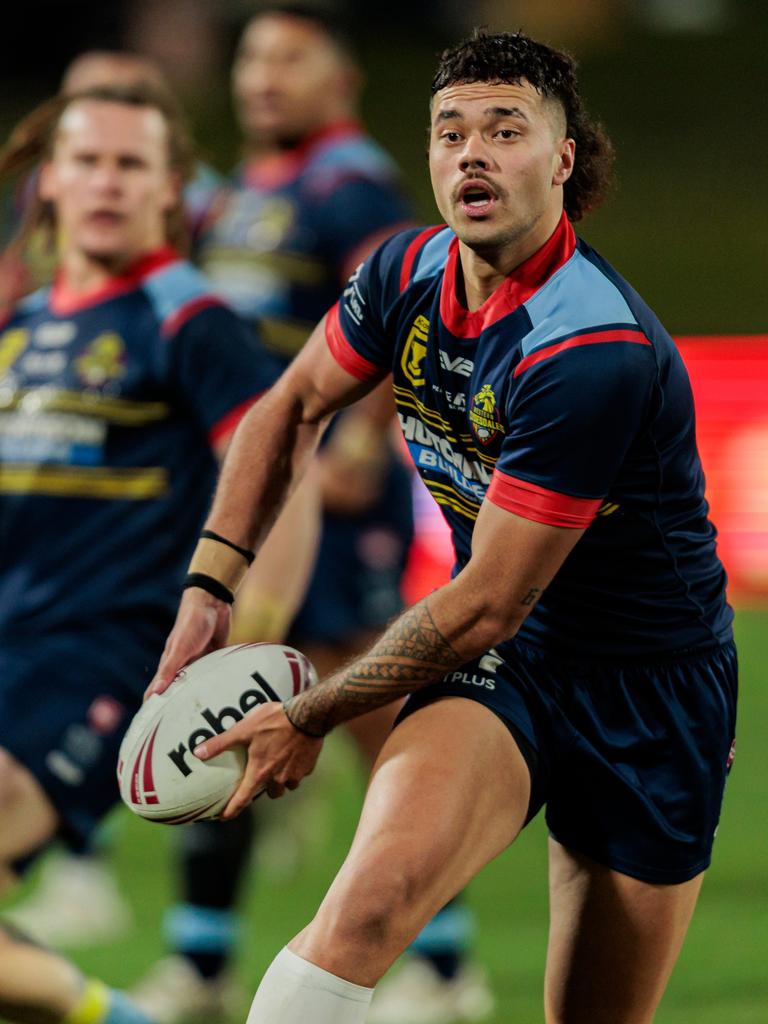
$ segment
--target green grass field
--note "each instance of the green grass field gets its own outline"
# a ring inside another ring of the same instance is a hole
[[[768,780],[764,735],[768,721],[768,689],[762,681],[768,654],[768,613],[742,612],[737,621],[742,668],[738,752],[729,786],[714,859],[684,951],[657,1017],[658,1024],[760,1024],[768,1020]],[[351,838],[362,791],[353,756],[338,740],[324,753],[325,769],[313,783],[313,797],[297,794],[267,808],[268,851],[255,864],[244,900],[246,927],[237,972],[250,993],[271,957],[308,918],[338,866]],[[486,869],[468,895],[478,917],[478,955],[490,971],[501,1008],[494,1024],[536,1024],[542,1020],[541,991],[546,939],[546,836],[542,821],[536,821],[513,848]],[[122,941],[77,953],[81,966],[115,984],[130,985],[162,952],[160,917],[172,890],[170,845],[174,830],[136,820],[120,812],[115,823],[114,860],[123,888],[135,907],[136,927]],[[296,842],[284,838],[295,830],[305,835]]]

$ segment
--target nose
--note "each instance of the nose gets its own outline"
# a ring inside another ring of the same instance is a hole
[[[95,170],[92,179],[92,183],[95,189],[100,192],[110,194],[120,190],[121,180],[120,170],[116,162],[112,162],[102,161]]]
[[[488,169],[490,165],[490,159],[485,142],[479,134],[471,134],[466,137],[464,145],[459,155],[459,165],[461,170],[465,172],[474,169]]]

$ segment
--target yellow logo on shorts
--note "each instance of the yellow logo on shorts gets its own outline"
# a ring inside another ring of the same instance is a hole
[[[427,351],[426,345],[430,323],[426,317],[419,315],[414,322],[405,344],[401,358],[401,367],[408,380],[416,387],[425,386],[426,380],[423,371],[423,364]]]
[[[495,439],[497,435],[505,433],[497,407],[496,397],[490,384],[484,384],[479,392],[473,397],[468,415],[472,429],[479,442],[484,445],[488,445]]]

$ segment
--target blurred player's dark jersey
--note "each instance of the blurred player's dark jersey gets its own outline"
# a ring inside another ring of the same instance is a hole
[[[248,327],[216,298],[200,274],[168,248],[146,256],[102,291],[80,301],[67,293],[60,282],[21,301],[0,332],[0,634],[34,633],[131,616],[134,621],[173,615],[185,568],[209,504],[217,469],[212,445],[232,427],[257,394],[273,383],[277,370]]]
[[[528,519],[557,526],[588,529],[519,631],[519,638],[563,655],[584,658],[659,656],[713,646],[730,639],[732,613],[725,601],[725,573],[717,557],[695,438],[694,408],[687,373],[671,338],[642,300],[597,253],[577,238],[564,215],[551,240],[512,273],[477,312],[468,312],[457,299],[458,241],[447,227],[404,232],[382,246],[355,274],[327,321],[328,344],[339,364],[360,379],[378,379],[391,371],[401,425],[414,462],[453,531],[458,571],[468,561],[475,519],[485,499]]]
[[[222,202],[218,218],[200,246],[200,262],[215,288],[240,315],[255,324],[267,349],[286,366],[339,295],[341,285],[359,260],[411,218],[396,166],[381,148],[363,134],[355,122],[343,122],[328,126],[279,156],[249,161],[235,173],[231,192]],[[403,607],[399,586],[413,530],[410,474],[393,450],[379,493],[368,507],[353,515],[325,515],[315,570],[304,602],[295,619],[293,639],[298,643],[347,641],[359,632],[382,626]],[[328,444],[334,425],[322,442]]]
[[[201,247],[201,265],[217,290],[242,317],[258,323],[264,344],[286,363],[300,350],[313,328],[337,298],[340,285],[359,259],[410,219],[396,168],[388,156],[353,123],[345,122],[326,127],[277,159],[247,162],[236,173],[230,195],[223,202],[220,215]]]

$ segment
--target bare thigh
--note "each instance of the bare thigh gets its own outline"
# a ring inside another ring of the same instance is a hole
[[[60,823],[56,811],[36,778],[5,749],[0,748],[0,893],[11,884],[13,877],[11,866],[14,861],[33,852],[53,837]]]
[[[550,840],[550,932],[545,987],[546,1024],[650,1024],[682,946],[704,875],[678,885],[647,884],[607,868]]]
[[[375,767],[351,850],[312,923],[290,944],[294,952],[340,977],[366,986],[374,985],[429,919],[486,864],[513,841],[525,821],[530,791],[528,768],[508,728],[486,707],[465,698],[449,698],[424,707],[404,720],[387,740]]]

